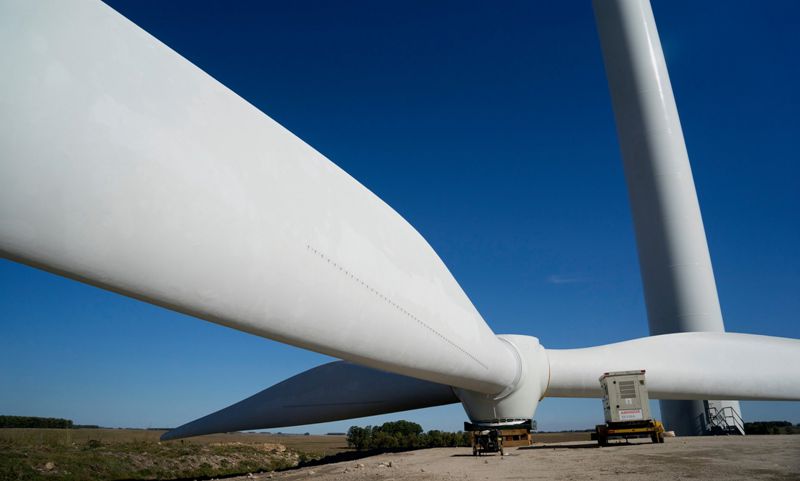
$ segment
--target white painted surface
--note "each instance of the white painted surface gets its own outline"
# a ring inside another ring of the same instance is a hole
[[[240,330],[378,368],[484,392],[502,392],[517,376],[513,352],[497,339],[429,244],[395,211],[327,159],[244,100],[101,2],[45,2],[4,1],[0,6],[0,152],[0,255]]]
[[[166,440],[213,433],[302,425],[381,414],[446,404],[457,403],[458,399],[450,387],[339,361],[317,367],[292,377],[231,406],[179,427],[164,434],[161,440]]]
[[[633,216],[651,334],[696,331],[724,331],[722,317],[699,205],[676,105],[652,10],[648,0],[595,0],[594,5],[616,120],[618,134]]]
[[[384,404],[380,412],[447,401],[449,385],[477,394],[461,396],[473,421],[484,419],[487,411],[496,418],[531,416],[545,388],[548,396],[599,397],[598,376],[605,371],[647,368],[652,398],[693,398],[800,399],[800,342],[786,339],[715,333],[662,336],[587,349],[547,351],[547,359],[534,337],[505,336],[516,348],[494,335],[428,243],[396,212],[327,159],[219,83],[100,2],[3,2],[0,12],[0,118],[0,255],[220,324],[373,367],[447,385],[409,384],[408,397],[385,388],[399,399]],[[348,400],[370,384],[354,374],[355,389],[340,391],[310,373],[277,385],[223,414],[193,426],[226,430],[242,425],[283,426],[336,416],[369,414],[357,407],[269,413],[264,406],[277,409],[285,399],[320,399],[326,386],[332,398]],[[701,261],[694,277],[674,277],[678,290],[706,287]],[[666,244],[672,249],[698,240],[678,237]],[[678,178],[686,173],[679,169],[663,173]],[[693,292],[680,298],[691,302]]]
[[[532,336],[512,335],[499,335],[501,339],[513,346],[521,366],[519,380],[514,383],[513,387],[505,392],[495,395],[476,392],[463,389],[455,389],[455,393],[461,401],[468,416],[472,422],[482,424],[502,422],[506,420],[525,420],[532,419],[539,402],[543,397],[548,381],[548,362],[545,350],[540,344],[538,339]]]
[[[800,398],[800,340],[745,334],[723,333],[677,333],[643,338],[584,349],[545,350],[549,361],[550,381],[545,393],[546,397],[602,397],[598,378],[605,372],[646,369],[647,388],[651,399],[709,399],[795,400]]]
[[[636,235],[639,259],[651,335],[698,331],[725,332],[724,324],[697,195],[675,100],[651,5],[649,0],[594,0],[593,2],[613,104]],[[699,403],[662,402],[662,412],[668,425],[681,434],[690,434],[696,418],[705,414]],[[734,409],[741,412],[737,402],[728,402]]]

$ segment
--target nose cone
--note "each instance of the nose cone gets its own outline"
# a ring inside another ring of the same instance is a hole
[[[487,394],[461,389],[455,389],[457,395],[461,401],[468,416],[473,423],[480,424],[496,425],[511,422],[518,422],[532,419],[539,402],[543,396],[549,380],[549,365],[545,349],[539,343],[538,339],[530,336],[512,335],[501,335],[497,337],[507,343],[517,356],[520,374],[515,383],[502,393],[495,395]]]

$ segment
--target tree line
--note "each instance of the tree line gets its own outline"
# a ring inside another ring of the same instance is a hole
[[[16,416],[0,415],[0,428],[42,428],[65,429],[70,429],[74,427],[72,420],[57,418],[50,418],[26,416]]]
[[[800,434],[800,424],[796,425],[792,425],[792,423],[787,421],[758,421],[756,422],[748,422],[744,423],[744,426],[746,434],[755,435],[778,434]]]
[[[409,421],[402,420],[398,421],[385,423],[380,426],[370,426],[364,427],[354,426],[350,427],[347,433],[347,445],[358,450],[374,450],[378,449],[387,450],[398,449],[396,450],[442,447],[471,446],[469,433],[460,432],[449,432],[434,430],[424,432],[421,425]]]

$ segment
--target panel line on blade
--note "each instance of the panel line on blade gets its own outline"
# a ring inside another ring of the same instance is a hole
[[[286,405],[282,406],[285,408],[296,408],[319,407],[342,406],[374,405],[375,404],[384,404],[387,402],[384,400],[379,400],[375,401],[367,401],[345,402],[319,403],[298,404]]]
[[[384,301],[437,336],[467,356],[485,369],[490,368],[456,343],[416,316],[370,285],[323,253],[314,248],[310,244],[306,244],[307,249],[320,257],[333,267],[338,269],[341,273],[371,292]]]

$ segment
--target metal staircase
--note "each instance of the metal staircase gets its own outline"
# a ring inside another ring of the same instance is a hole
[[[731,406],[727,406],[720,401],[706,401],[706,434],[713,435],[745,435],[744,424],[743,420],[737,411]]]

